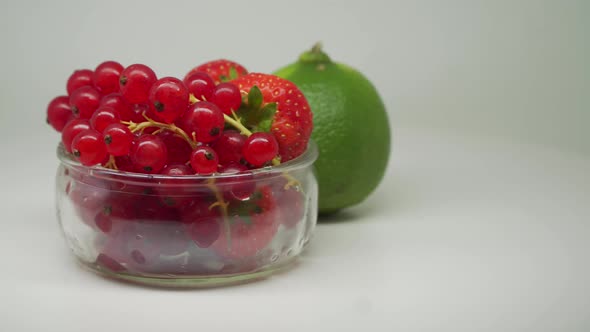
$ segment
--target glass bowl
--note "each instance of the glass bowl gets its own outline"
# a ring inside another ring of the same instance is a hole
[[[75,162],[60,144],[57,152],[60,162],[56,177],[56,198],[57,216],[66,242],[82,265],[93,271],[106,276],[143,284],[176,287],[202,287],[232,284],[265,277],[294,261],[309,241],[317,220],[317,182],[312,168],[318,154],[316,145],[311,142],[306,152],[298,158],[274,167],[269,167],[232,175],[193,176],[175,177],[124,172],[98,167],[87,167]]]

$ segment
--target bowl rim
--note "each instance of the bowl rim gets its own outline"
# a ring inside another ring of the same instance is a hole
[[[95,177],[103,177],[128,181],[153,181],[164,180],[169,183],[176,181],[186,182],[188,180],[200,181],[213,179],[244,180],[251,180],[255,177],[262,176],[266,177],[275,175],[280,176],[284,173],[298,170],[306,168],[312,165],[317,160],[319,153],[317,145],[311,138],[304,153],[295,158],[277,166],[270,166],[246,171],[238,173],[228,174],[215,173],[211,175],[199,175],[173,176],[158,174],[150,174],[129,172],[105,168],[99,165],[95,166],[86,166],[81,164],[72,158],[72,154],[67,152],[61,142],[58,145],[56,153],[61,164],[70,168],[74,168],[82,172],[86,172]]]

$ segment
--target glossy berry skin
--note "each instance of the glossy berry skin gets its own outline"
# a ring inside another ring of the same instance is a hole
[[[90,120],[91,127],[98,131],[98,132],[102,133],[107,126],[113,123],[119,123],[120,120],[119,115],[112,107],[102,106],[97,109],[92,116]]]
[[[147,66],[142,64],[133,64],[124,69],[119,79],[120,92],[127,101],[133,104],[147,103],[151,86],[156,82],[157,78],[153,70]]]
[[[217,85],[211,97],[210,101],[217,105],[221,110],[224,114],[231,115],[233,111],[237,111],[241,105],[242,99],[240,91],[237,86],[231,83],[221,83]]]
[[[115,157],[115,162],[119,171],[130,172],[134,172],[135,170],[135,166],[132,161],[129,155],[127,154],[119,157]]]
[[[122,72],[124,68],[120,63],[113,61],[105,61],[97,66],[93,73],[92,80],[94,87],[104,95],[120,91],[119,90],[119,79]]]
[[[250,199],[256,188],[256,182],[251,174],[243,174],[238,177],[225,177],[217,182],[220,188],[227,200],[231,200],[244,201]],[[248,168],[241,164],[231,163],[219,167],[219,172],[223,174],[236,174],[248,171]]]
[[[125,121],[129,121],[140,122],[144,120],[141,114],[135,114],[133,105],[128,103],[123,97],[120,93],[116,92],[103,96],[100,102],[99,107],[105,106],[113,108],[119,115],[120,119]]]
[[[74,91],[70,96],[69,103],[70,101],[70,106],[75,117],[86,119],[90,119],[94,112],[98,107],[100,103],[101,97],[100,93],[94,88],[90,86],[83,86]]]
[[[67,152],[72,152],[71,146],[74,139],[80,132],[91,129],[89,121],[86,119],[73,119],[62,129],[62,142],[64,147]]]
[[[133,142],[134,136],[131,132],[128,127],[120,123],[111,123],[105,128],[103,132],[103,136],[106,147],[108,153],[114,156],[124,156],[128,154],[131,148]]]
[[[182,176],[193,175],[194,171],[189,166],[182,164],[172,164],[167,166],[159,173],[163,175],[174,176]]]
[[[244,145],[247,137],[234,130],[225,130],[222,134],[216,141],[212,143],[212,147],[217,153],[219,160],[220,164],[224,165],[232,163],[237,163],[241,162],[242,158],[242,150]]]
[[[207,143],[211,142],[218,138],[222,133],[224,126],[224,119],[223,114],[219,108],[213,103],[203,101],[194,104],[186,111],[181,120],[181,128],[184,129],[191,137],[193,132],[196,134],[196,138],[198,142]]]
[[[79,160],[82,165],[91,166],[101,163],[107,156],[106,146],[103,140],[102,134],[95,130],[91,129],[89,130],[84,130],[77,135],[72,142],[72,151],[75,157]]]
[[[201,146],[192,151],[190,163],[192,167],[196,174],[205,175],[209,175],[215,173],[217,170],[218,164],[218,160],[216,152],[212,148],[205,146]]]
[[[221,231],[221,217],[218,209],[209,209],[212,203],[205,200],[193,200],[190,204],[182,208],[182,212],[180,217],[186,233],[190,236],[196,245],[201,248],[208,248],[218,239]]]
[[[167,123],[173,123],[176,119],[180,117],[187,108],[189,104],[189,92],[183,82],[176,78],[172,77],[165,77],[156,81],[152,86],[149,93],[149,100],[150,106],[153,111],[152,114],[161,121]]]
[[[216,85],[234,78],[230,77],[231,68],[234,68],[236,73],[238,77],[243,76],[249,72],[243,66],[236,62],[230,60],[224,59],[219,59],[204,63],[194,68],[184,77],[185,82],[193,73],[202,72],[208,74],[213,80]]]
[[[76,90],[81,87],[86,86],[92,86],[93,84],[92,80],[93,76],[93,72],[88,69],[78,70],[74,71],[68,79],[66,87],[68,95],[70,95]]]
[[[64,127],[73,116],[71,109],[69,105],[69,97],[65,96],[58,96],[53,99],[48,105],[47,110],[47,115],[46,119],[47,123],[51,125],[56,131],[61,132]]]
[[[186,164],[190,159],[192,148],[186,140],[174,133],[167,130],[165,130],[157,134],[158,138],[159,136],[165,144],[167,148],[168,155],[167,159],[169,164]]]
[[[223,174],[235,174],[243,172],[248,171],[248,168],[244,165],[237,163],[230,163],[226,164],[223,164],[225,165],[219,167],[219,172]]]
[[[191,180],[179,179],[162,179],[158,181],[160,185],[155,188],[156,193],[157,193],[162,205],[172,208],[182,208],[191,203],[194,197],[193,192],[193,188]],[[191,167],[184,164],[170,164],[163,169],[160,174],[172,177],[180,177],[194,175],[194,172]]]
[[[273,75],[257,73],[251,73],[237,79],[232,82],[238,86],[241,91],[248,93],[253,86],[257,86],[261,91],[263,96],[263,104],[274,102],[277,103],[277,111],[274,117],[271,127],[271,131],[275,137],[279,145],[279,152],[281,156],[281,161],[285,162],[294,158],[302,154],[306,149],[313,128],[312,119],[312,114],[308,103],[303,94],[294,83]]]
[[[130,152],[130,156],[134,164],[137,171],[144,173],[158,173],[163,169],[167,162],[167,153],[166,146],[160,138],[154,135],[142,135],[133,144]]]
[[[190,93],[196,98],[201,101],[210,100],[213,93],[216,85],[211,77],[207,74],[203,72],[197,72],[189,76],[185,79],[184,82]]]
[[[242,152],[245,160],[252,165],[256,167],[260,167],[269,162],[275,157],[277,156],[279,149],[277,142],[272,134],[260,132],[259,133],[255,133],[248,137],[244,145]]]

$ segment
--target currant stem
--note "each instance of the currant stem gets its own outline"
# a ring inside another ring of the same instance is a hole
[[[215,178],[210,178],[212,179],[207,180],[207,186],[214,194],[216,198],[216,202],[209,206],[209,210],[215,207],[219,207],[221,211],[222,216],[229,250],[231,247],[231,235],[230,224],[229,222],[227,208],[229,204],[224,200],[223,196],[217,187],[215,183]]]
[[[253,134],[252,133],[249,129],[248,129],[238,120],[234,119],[229,116],[225,114],[224,113],[224,117],[225,121],[237,129],[244,135],[248,137]]]
[[[178,127],[174,124],[169,124],[158,122],[150,118],[144,113],[143,116],[146,120],[145,122],[138,123],[122,121],[121,123],[127,125],[131,132],[134,133],[138,131],[142,131],[146,129],[151,127],[155,127],[160,128],[155,132],[159,132],[162,130],[168,130],[173,132],[177,134],[183,138],[193,149],[197,147],[198,143],[190,138],[182,129]]]
[[[105,164],[104,167],[107,168],[111,169],[118,170],[118,167],[117,167],[115,158],[112,154],[111,156],[110,154],[109,159]]]

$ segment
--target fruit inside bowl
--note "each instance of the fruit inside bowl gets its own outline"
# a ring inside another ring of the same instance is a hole
[[[148,66],[137,64],[126,67],[112,61],[103,62],[94,70],[76,70],[67,82],[68,96],[59,96],[50,102],[47,112],[47,122],[63,135],[57,153],[61,162],[57,175],[57,198],[58,218],[67,242],[84,266],[102,274],[135,282],[168,286],[207,286],[239,282],[266,275],[284,266],[299,254],[309,239],[317,219],[317,183],[311,166],[317,157],[317,147],[309,140],[312,129],[312,116],[305,98],[293,83],[272,75],[247,72],[243,66],[227,60],[216,60],[194,68],[182,80],[171,77],[158,78]]]

